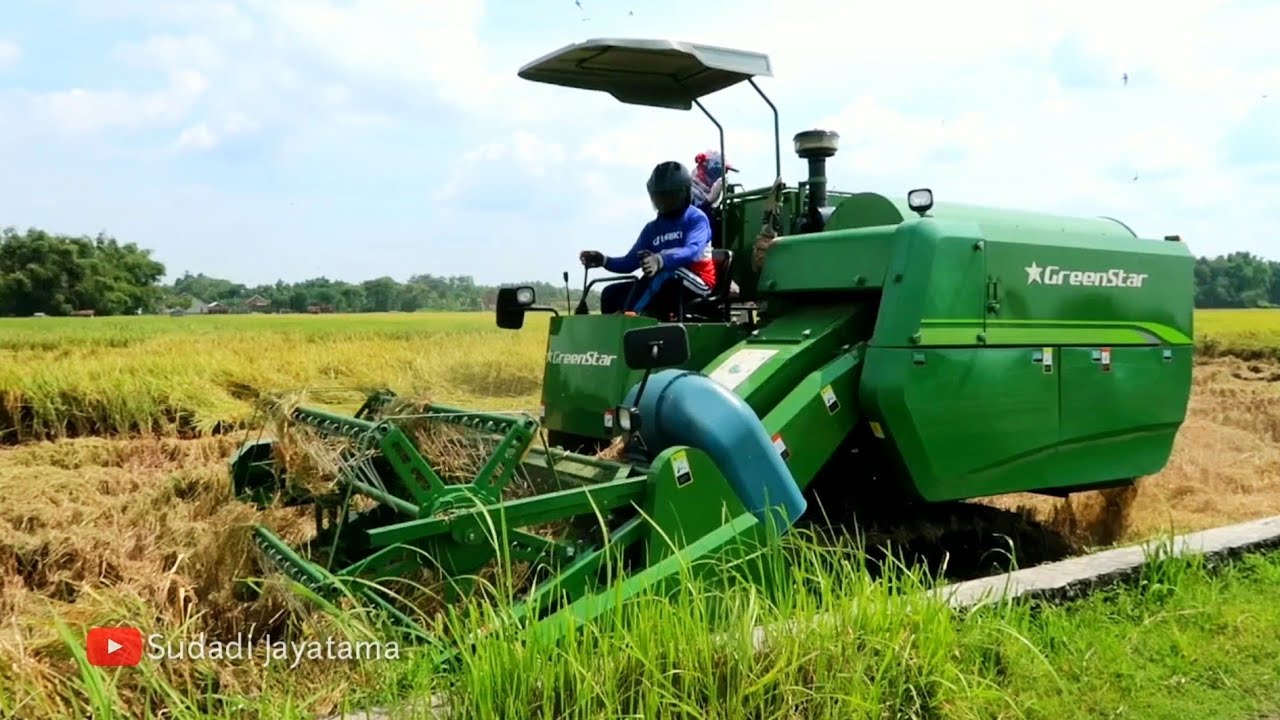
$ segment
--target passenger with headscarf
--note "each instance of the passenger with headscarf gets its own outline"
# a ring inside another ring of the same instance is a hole
[[[692,183],[693,205],[709,215],[723,194],[724,176],[726,170],[737,172],[736,168],[724,162],[719,151],[709,150],[695,155],[695,169],[693,174]]]

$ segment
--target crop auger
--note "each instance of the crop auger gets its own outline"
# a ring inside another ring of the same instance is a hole
[[[257,541],[285,572],[314,589],[340,587],[425,634],[408,605],[376,587],[428,568],[458,592],[495,561],[529,564],[540,578],[524,594],[523,613],[585,621],[634,593],[673,586],[691,566],[707,568],[778,540],[811,506],[869,490],[909,503],[933,503],[1021,492],[1060,495],[1127,484],[1164,467],[1186,412],[1192,371],[1193,257],[1178,236],[1142,239],[1119,221],[935,203],[928,188],[907,192],[905,202],[874,193],[828,191],[825,163],[837,151],[837,134],[816,129],[795,135],[795,151],[808,162],[808,179],[792,189],[783,184],[777,111],[753,78],[772,75],[769,58],[756,53],[659,40],[593,40],[562,48],[523,67],[518,75],[535,82],[607,92],[624,103],[687,110],[696,105],[720,128],[700,98],[745,80],[773,109],[775,173],[771,184],[753,191],[729,184],[711,216],[718,282],[710,298],[681,307],[676,317],[590,313],[585,301],[592,286],[631,278],[611,275],[584,284],[582,301],[571,315],[537,303],[532,287],[502,288],[496,312],[499,328],[521,329],[527,312],[551,312],[539,416],[427,406],[403,412],[390,392],[375,393],[353,417],[305,406],[290,411],[291,421],[347,443],[329,492],[314,498],[297,489],[270,440],[247,442],[231,464],[237,495],[258,502],[315,503],[317,534],[306,553],[293,549],[266,527],[256,528]],[[491,454],[464,471],[442,469],[468,436]],[[422,423],[455,429],[454,445],[426,442]]]

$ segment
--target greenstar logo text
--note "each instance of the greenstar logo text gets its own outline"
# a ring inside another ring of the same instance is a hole
[[[1132,273],[1120,268],[1089,271],[1069,270],[1053,265],[1041,267],[1034,262],[1024,269],[1027,273],[1027,284],[1062,285],[1094,287],[1112,287],[1135,288],[1143,287],[1148,275],[1144,273]]]
[[[579,365],[607,367],[612,365],[616,359],[617,355],[604,354],[596,351],[581,353],[568,353],[557,351],[549,351],[547,358],[548,364]]]

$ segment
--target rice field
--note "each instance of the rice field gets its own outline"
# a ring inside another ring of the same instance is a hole
[[[1249,309],[1216,309],[1196,311],[1195,318],[1197,350],[1206,356],[1231,356],[1247,360],[1280,360],[1280,309],[1253,310]]]
[[[300,602],[277,587],[253,596],[237,579],[258,573],[247,551],[247,528],[263,517],[230,499],[225,463],[241,436],[233,431],[251,420],[258,393],[294,389],[390,387],[403,395],[480,409],[537,408],[547,316],[532,313],[523,332],[500,331],[488,312],[366,315],[0,319],[0,717],[74,717],[116,706],[141,717],[167,706],[177,715],[198,716],[214,707],[218,717],[243,716],[309,717],[303,709],[328,710],[342,703],[444,688],[411,659],[400,663],[310,664],[298,672],[207,661],[163,665],[149,675],[102,674],[85,666],[72,640],[84,625],[124,622],[175,635],[297,632],[316,635],[359,632],[330,617],[299,613]],[[504,716],[520,702],[556,718],[573,707],[593,707],[611,716],[635,709],[683,714],[678,698],[699,697],[730,716],[758,702],[781,711],[798,703],[842,717],[887,713],[990,717],[1009,711],[997,686],[965,686],[993,653],[1025,666],[1013,674],[1035,687],[1052,684],[1022,642],[982,644],[1015,626],[1029,637],[1044,630],[1040,620],[1003,618],[960,631],[937,609],[906,607],[866,583],[851,560],[843,588],[846,598],[886,609],[877,622],[843,631],[885,639],[823,660],[842,677],[864,679],[835,688],[806,665],[818,646],[798,638],[758,662],[698,644],[690,665],[706,669],[705,680],[679,681],[636,658],[675,658],[692,626],[651,636],[627,631],[609,641],[607,661],[575,645],[568,656],[553,648],[502,644],[500,636],[477,651],[463,684],[492,704],[464,717]],[[1121,498],[1092,492],[1068,501],[1018,496],[985,501],[1025,512],[1085,544],[1107,544],[1280,513],[1280,310],[1197,312],[1198,363],[1189,418],[1167,469]],[[744,623],[808,612],[803,597],[785,609],[748,597],[729,621]],[[560,675],[541,687],[516,670],[556,666]],[[274,527],[303,526],[310,514],[282,510],[270,519]],[[589,666],[616,682],[596,695]],[[658,624],[652,609],[639,611],[633,630]],[[630,705],[626,682],[646,701]],[[948,654],[965,658],[963,668],[942,661]],[[1274,562],[1259,572],[1276,579]],[[702,617],[695,606],[684,623]]]
[[[482,409],[536,409],[541,380],[541,354],[545,349],[545,315],[531,314],[525,330],[516,334],[496,329],[491,313],[417,313],[413,314],[236,316],[0,319],[0,443],[88,436],[113,436],[142,433],[176,437],[202,436],[242,425],[253,415],[253,400],[259,393],[322,388],[393,388],[399,393]]]
[[[393,313],[352,315],[257,315],[235,316],[0,319],[0,443],[88,436],[115,436],[141,433],[190,438],[242,425],[253,415],[252,399],[260,393],[324,387],[363,388],[391,387],[400,393],[480,409],[536,409],[547,315],[533,313],[522,332],[499,331],[488,313]],[[1280,361],[1280,310],[1210,310],[1196,313],[1196,345],[1203,356]]]

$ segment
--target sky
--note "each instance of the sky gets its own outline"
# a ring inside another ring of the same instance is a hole
[[[150,249],[172,279],[189,270],[251,284],[325,277],[356,282],[381,276],[468,275],[483,283],[581,278],[580,249],[622,254],[652,214],[643,186],[653,165],[669,158],[691,164],[696,153],[719,144],[714,126],[700,113],[625,105],[604,94],[528,82],[515,75],[522,64],[565,45],[596,37],[657,37],[760,51],[772,57],[773,76],[757,81],[780,111],[783,177],[792,186],[806,174],[790,143],[795,132],[819,127],[840,133],[840,151],[827,165],[832,188],[903,196],[914,187],[931,187],[937,200],[1121,219],[1144,238],[1180,234],[1197,256],[1247,251],[1280,261],[1280,57],[1273,52],[1280,4],[1266,0],[1150,2],[1075,0],[1069,3],[881,1],[446,0],[3,0],[0,27],[0,225],[77,235],[103,232]],[[726,128],[727,157],[747,187],[767,186],[774,174],[772,116],[749,85],[739,85],[707,98],[706,104]]]

